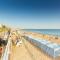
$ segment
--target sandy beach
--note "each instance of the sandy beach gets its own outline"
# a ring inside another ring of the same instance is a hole
[[[24,42],[18,47],[14,47],[13,45],[12,52],[10,60],[59,60],[60,58],[59,56],[59,58],[55,58],[55,59],[50,56],[44,52],[40,49],[35,46],[34,45],[23,38],[22,41]]]
[[[20,44],[20,46],[17,47],[16,46],[12,46],[12,52],[11,52],[10,60],[59,60],[60,59],[60,57],[54,59],[54,58],[48,55],[48,54],[43,51],[41,49],[35,46],[31,43],[28,41],[26,39],[22,38],[22,44]],[[35,37],[35,38],[43,38],[43,39],[47,39],[48,40],[49,38],[48,38],[49,36],[47,35],[43,37],[43,34],[31,33],[30,31],[29,33],[23,33]],[[60,43],[59,38],[58,41],[56,39],[54,40],[50,38],[51,40],[50,41],[55,42],[59,44]],[[22,34],[23,35],[23,34]],[[53,37],[53,36],[52,36]],[[56,40],[56,41],[55,40]],[[59,42],[58,41],[59,41]]]
[[[13,42],[11,46],[10,51],[9,60],[60,60],[60,57],[54,58],[50,56],[39,48],[37,47],[32,43],[27,40],[22,36],[27,35],[34,37],[35,38],[41,38],[47,40],[48,40],[55,43],[60,44],[60,38],[58,37],[46,35],[36,33],[30,32],[18,31],[20,32],[12,31],[11,30],[10,38]],[[23,42],[18,46],[16,46],[16,41],[17,39],[21,39],[19,40]]]
[[[0,60],[60,60],[60,0],[0,0]]]
[[[41,34],[30,32],[28,32],[24,34],[29,35],[35,38],[41,38],[47,40],[48,40],[55,43],[60,44],[60,37],[58,37],[51,35],[45,35],[47,34],[43,35],[45,34]]]

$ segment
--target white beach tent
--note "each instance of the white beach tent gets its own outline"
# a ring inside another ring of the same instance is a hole
[[[51,56],[55,58],[56,57],[60,56],[60,45],[59,45],[55,43],[53,43],[47,40],[44,40],[36,38],[36,39],[31,36],[26,36],[28,35],[24,36],[28,38],[27,40],[31,41],[31,42],[40,48],[44,51]]]

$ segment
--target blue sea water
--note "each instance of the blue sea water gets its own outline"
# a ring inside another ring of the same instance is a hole
[[[60,37],[60,29],[24,29],[25,31],[30,32],[40,33],[45,34],[51,35],[58,36]]]

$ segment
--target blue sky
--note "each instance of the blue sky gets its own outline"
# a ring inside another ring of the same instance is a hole
[[[23,28],[33,28],[37,29],[35,28],[40,29],[47,29],[45,28],[50,29],[60,29],[60,1],[58,0],[48,0],[50,1],[46,0],[0,0],[0,24],[4,24],[9,26]]]

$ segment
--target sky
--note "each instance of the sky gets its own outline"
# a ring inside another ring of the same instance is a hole
[[[11,27],[23,28],[28,29],[60,29],[60,0],[0,0],[0,24],[4,24]]]

